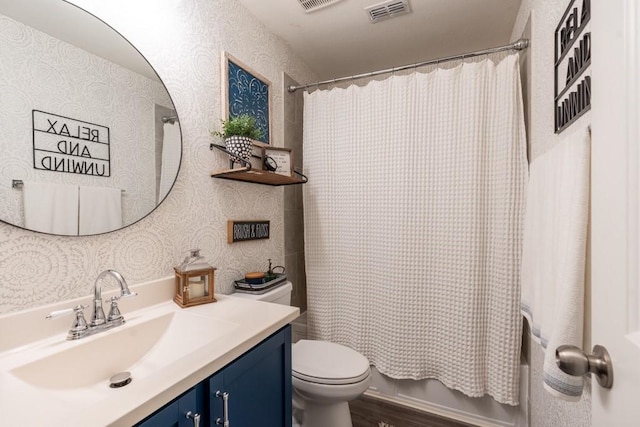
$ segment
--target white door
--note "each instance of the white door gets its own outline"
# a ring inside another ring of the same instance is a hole
[[[613,361],[614,380],[612,389],[606,390],[600,387],[594,378],[592,382],[592,426],[599,427],[640,426],[640,291],[638,270],[639,258],[639,216],[640,184],[639,179],[640,105],[638,101],[640,84],[640,41],[638,0],[593,0],[592,5],[592,77],[593,81],[592,104],[592,206],[591,215],[592,343],[606,346]]]

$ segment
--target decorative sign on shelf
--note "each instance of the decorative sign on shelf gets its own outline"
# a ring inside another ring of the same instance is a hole
[[[258,140],[269,145],[270,137],[270,81],[223,50],[222,55],[222,82],[223,94],[221,98],[223,102],[222,109],[225,115],[224,120],[245,114],[248,114],[255,118],[257,127],[262,131],[262,137]]]
[[[590,21],[591,13],[590,0],[571,0],[555,32],[555,101],[554,105],[555,113],[555,133],[560,133],[591,108],[591,42]]]
[[[272,171],[278,174],[286,176],[292,176],[293,172],[293,167],[292,150],[290,149],[278,147],[271,147],[267,148],[263,148],[265,157],[267,156],[271,158],[275,163],[275,170]]]
[[[270,221],[240,221],[228,220],[228,243],[232,243],[241,241],[245,241],[267,239],[269,238]]]
[[[33,130],[33,157],[35,169],[105,177],[110,177],[110,135],[108,127],[82,121],[37,110],[32,110]]]

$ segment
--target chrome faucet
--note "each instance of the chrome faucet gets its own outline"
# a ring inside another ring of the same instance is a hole
[[[122,298],[135,297],[137,294],[130,291],[126,282],[122,275],[114,270],[108,269],[99,274],[94,284],[94,289],[93,312],[92,319],[89,325],[91,327],[100,327],[103,325],[110,325],[110,327],[118,326],[125,322],[117,306],[117,301]],[[108,275],[112,276],[119,284],[121,291],[120,297],[113,297],[110,299],[111,305],[109,316],[106,320],[102,305],[102,298],[101,294],[102,290],[102,279]]]
[[[123,298],[133,297],[138,294],[130,291],[126,282],[122,275],[118,272],[114,270],[108,269],[99,274],[94,284],[93,314],[91,322],[88,325],[84,317],[84,309],[87,306],[78,305],[73,308],[54,311],[45,317],[51,319],[72,313],[76,316],[67,336],[67,340],[74,340],[98,333],[105,330],[122,325],[125,321],[117,305],[117,301]],[[102,306],[102,280],[108,275],[112,276],[118,282],[121,292],[120,296],[116,296],[109,299],[111,305],[109,313],[106,319]]]

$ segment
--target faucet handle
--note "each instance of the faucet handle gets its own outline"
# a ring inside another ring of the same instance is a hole
[[[67,340],[73,340],[81,338],[89,334],[89,329],[85,318],[84,317],[84,308],[87,307],[82,305],[78,305],[73,308],[58,310],[50,313],[46,317],[47,319],[51,319],[63,316],[69,314],[74,313],[76,317],[67,335]]]
[[[77,313],[78,311],[83,312],[84,308],[88,306],[78,305],[73,308],[64,309],[51,312],[45,317],[48,319],[52,319],[60,317],[66,315],[74,313]]]
[[[118,296],[114,296],[109,299],[111,305],[109,313],[107,317],[107,321],[114,326],[120,325],[120,324],[124,323],[124,319],[117,305],[117,301],[123,297]],[[136,295],[131,295],[134,296]]]

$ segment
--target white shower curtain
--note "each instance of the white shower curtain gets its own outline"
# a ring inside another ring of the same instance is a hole
[[[425,74],[392,77],[365,85],[304,94],[304,168],[309,181],[304,187],[304,206],[309,336],[345,344],[363,353],[379,371],[390,377],[416,379],[433,378],[470,396],[492,395],[500,403],[518,404],[521,331],[519,268],[524,200],[527,172],[526,146],[517,55],[511,55],[496,64],[489,60]]]

